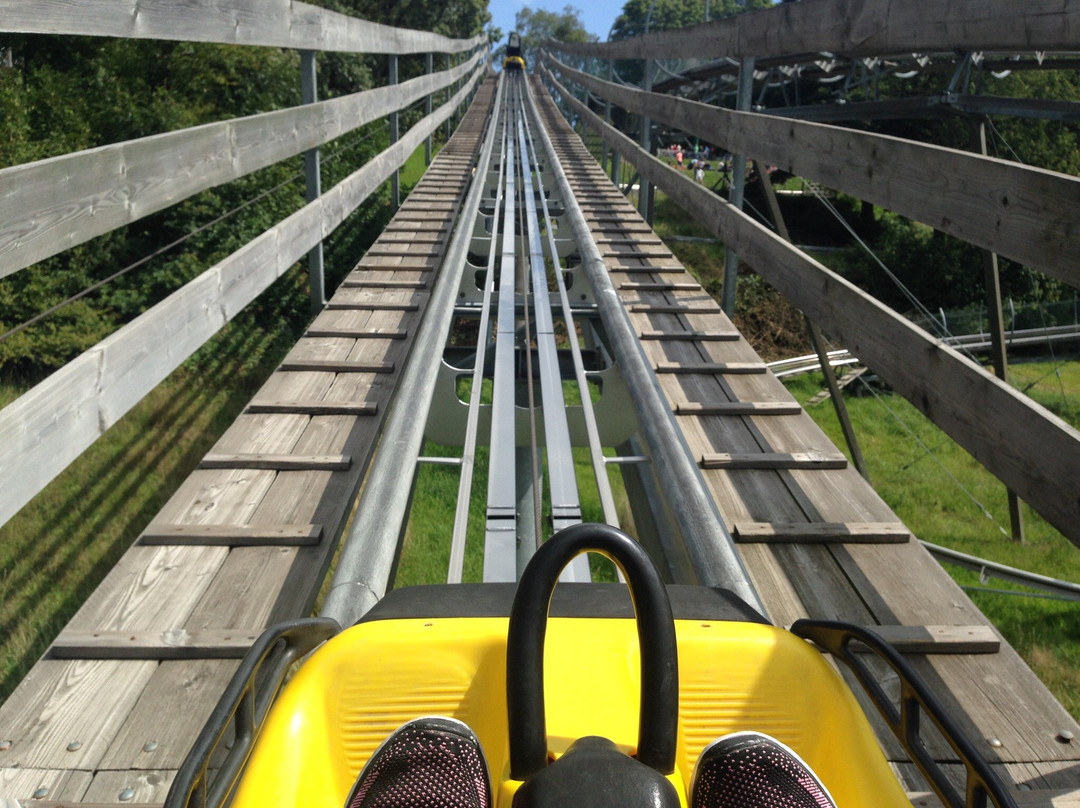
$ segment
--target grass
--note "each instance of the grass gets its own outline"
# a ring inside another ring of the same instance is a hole
[[[260,297],[261,313],[228,325],[114,425],[80,457],[0,529],[0,699],[4,700],[130,545],[236,417],[295,342],[298,334],[283,325],[287,312],[269,311]],[[424,171],[423,146],[410,157],[402,171],[402,190],[414,185]],[[26,391],[20,385],[0,382],[0,408]],[[294,270],[277,283],[307,282]]]
[[[875,489],[918,538],[989,560],[1080,584],[1080,551],[1026,505],[1022,505],[1025,527],[1025,543],[1015,542],[1010,535],[1006,489],[997,480],[902,397],[887,393],[869,394],[858,381],[850,388],[863,394],[844,396]],[[992,579],[982,582],[976,573],[945,565],[947,570],[1072,714],[1080,716],[1080,604],[1037,597],[1031,590]],[[1015,364],[1012,369],[1012,382],[1077,426],[1077,407],[1080,402],[1080,362]],[[809,413],[838,447],[846,448],[833,408],[827,401],[806,407]],[[819,373],[789,380],[787,387],[802,404],[824,386]]]
[[[197,361],[187,363],[168,377],[6,524],[0,528],[0,701],[6,698],[68,620],[230,424],[290,347],[295,337],[229,325],[210,342]],[[10,400],[21,391],[10,385],[0,386],[0,400]]]

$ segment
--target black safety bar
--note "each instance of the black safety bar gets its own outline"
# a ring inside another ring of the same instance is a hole
[[[638,543],[614,527],[598,524],[580,524],[562,529],[540,547],[522,574],[511,610],[507,642],[507,692],[511,778],[523,781],[547,766],[547,742],[544,703],[543,654],[550,600],[561,571],[577,554],[588,552],[600,553],[615,563],[626,577],[637,619],[641,667],[641,690],[637,760],[663,774],[670,774],[675,766],[678,714],[678,680],[677,647],[672,612],[664,584],[651,559]]]
[[[938,698],[894,647],[872,631],[864,627],[841,622],[802,619],[791,626],[792,633],[810,640],[843,662],[850,668],[893,733],[943,803],[950,808],[986,808],[988,798],[997,808],[1017,808],[1010,792]],[[966,792],[963,799],[932,755],[920,735],[920,718],[925,712],[963,764],[966,771]],[[871,651],[897,675],[900,683],[899,707],[883,690],[861,654],[852,649],[852,643],[858,643]]]
[[[281,623],[266,630],[249,649],[177,774],[164,803],[164,808],[221,808],[229,800],[267,713],[282,685],[291,665],[340,630],[338,623],[331,618],[308,618]],[[218,767],[214,759],[219,749],[226,749]],[[235,729],[230,748],[226,737],[230,726]]]

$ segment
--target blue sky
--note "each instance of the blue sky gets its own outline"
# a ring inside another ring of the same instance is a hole
[[[514,30],[515,15],[522,7],[527,6],[533,9],[542,9],[556,13],[561,13],[567,4],[579,9],[587,31],[598,36],[601,41],[606,40],[607,35],[617,16],[621,13],[625,0],[586,0],[582,3],[564,0],[489,0],[489,9],[493,18],[493,25],[502,29],[504,36]]]

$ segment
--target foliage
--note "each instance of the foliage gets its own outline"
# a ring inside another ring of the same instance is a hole
[[[772,6],[771,0],[627,0],[622,11],[615,21],[609,35],[609,40],[623,40],[646,33],[690,26],[706,21],[706,3],[708,2],[708,19],[712,20],[749,10]],[[643,67],[640,61],[617,60],[615,67],[620,77],[626,82],[640,84],[643,78]]]
[[[556,12],[525,6],[515,14],[515,28],[521,39],[522,53],[530,70],[536,62],[536,54],[542,42],[549,39],[564,42],[573,43],[597,41],[597,36],[586,31],[582,17],[582,11],[571,5],[566,5],[561,12]]]
[[[616,19],[610,33],[610,40],[627,39],[651,31],[666,30],[690,26],[706,21],[706,0],[627,0],[620,15]],[[709,20],[717,19],[745,11],[772,6],[771,0],[709,0]]]

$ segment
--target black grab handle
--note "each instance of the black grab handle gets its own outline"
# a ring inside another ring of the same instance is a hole
[[[583,552],[598,552],[619,566],[627,580],[636,615],[641,663],[641,701],[637,759],[662,774],[674,772],[678,721],[678,677],[677,646],[671,608],[665,586],[649,556],[639,544],[613,526],[598,524],[579,524],[562,529],[540,547],[523,572],[512,607],[507,638],[507,692],[511,778],[523,781],[547,766],[547,741],[544,702],[543,656],[549,604],[560,573],[573,558]]]

